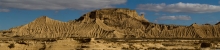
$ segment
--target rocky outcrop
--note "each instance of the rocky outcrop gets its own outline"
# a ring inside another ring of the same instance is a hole
[[[219,22],[214,25],[219,25],[220,23],[220,22]]]
[[[78,19],[73,21],[67,22],[63,22],[51,19],[51,18],[44,16],[38,18],[32,22],[31,22],[28,24],[22,26],[11,28],[10,30],[12,34],[12,36],[26,36],[30,38],[48,38],[67,37],[84,37],[103,38],[219,38],[220,36],[220,26],[219,24],[213,25],[201,25],[193,24],[190,26],[167,25],[161,24],[156,24],[149,22],[148,21],[148,20],[144,18],[144,15],[139,16],[135,10],[126,9],[120,8],[107,8],[105,9],[101,9],[92,11],[86,14],[85,14]]]

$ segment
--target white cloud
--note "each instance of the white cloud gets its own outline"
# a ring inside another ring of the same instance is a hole
[[[220,12],[220,6],[218,5],[212,5],[206,4],[192,3],[186,3],[178,2],[180,3],[170,4],[168,5],[164,3],[158,4],[143,4],[137,5],[139,6],[135,9],[141,10],[156,11],[156,12],[160,11],[169,12],[180,12],[195,13],[207,13],[216,12]]]
[[[155,13],[154,15],[161,16],[165,16],[166,14]]]
[[[189,16],[184,15],[181,15],[177,16],[164,16],[157,18],[160,20],[191,20],[191,17]]]
[[[11,10],[7,9],[0,9],[0,12],[9,12]]]
[[[90,9],[102,8],[111,7],[115,7],[112,5],[115,5],[122,4],[127,2],[127,0],[0,0],[0,7],[9,8],[16,8],[20,9],[35,10],[56,10],[71,9],[75,9],[79,10]]]

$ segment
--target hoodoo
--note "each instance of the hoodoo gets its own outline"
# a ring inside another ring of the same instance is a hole
[[[48,38],[67,37],[82,37],[101,38],[219,38],[220,36],[220,26],[219,24],[213,25],[201,25],[193,24],[190,26],[167,25],[157,24],[149,22],[148,20],[144,18],[144,15],[138,15],[138,13],[134,10],[127,9],[123,8],[107,8],[103,9],[95,10],[85,14],[78,19],[73,21],[67,22],[63,22],[56,20],[54,20],[48,17],[44,16],[38,18],[32,22],[23,26],[15,27],[8,30],[11,31],[8,35],[13,36],[25,36],[35,38]]]

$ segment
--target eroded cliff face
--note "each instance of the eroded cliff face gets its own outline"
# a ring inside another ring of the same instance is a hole
[[[103,38],[219,38],[220,36],[220,26],[219,24],[213,25],[201,25],[193,24],[190,26],[185,26],[169,25],[155,24],[147,21],[149,20],[145,19],[143,15],[139,16],[135,10],[126,9],[116,8],[108,8],[106,9],[101,9],[92,11],[86,14],[85,14],[78,19],[74,21],[66,22],[57,21],[45,16],[38,18],[32,22],[31,22],[28,24],[21,26],[13,28],[12,28],[9,30],[12,36],[22,36],[36,38],[48,38],[67,37],[84,37]]]

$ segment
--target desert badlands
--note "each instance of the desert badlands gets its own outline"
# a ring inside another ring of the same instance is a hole
[[[105,9],[100,9],[89,12],[83,15],[78,19],[69,21],[70,22],[64,22],[52,19],[46,16],[43,16],[38,18],[27,24],[11,28],[7,30],[1,30],[0,33],[0,50],[153,50],[151,49],[160,50],[181,50],[183,49],[188,50],[215,49],[219,49],[220,47],[220,22],[219,22],[214,25],[207,24],[199,25],[195,23],[188,26],[178,25],[174,25],[158,24],[150,22],[146,19],[144,18],[144,14],[139,15],[135,10],[131,10],[126,8],[103,8]]]

